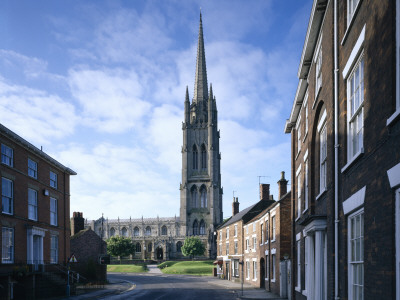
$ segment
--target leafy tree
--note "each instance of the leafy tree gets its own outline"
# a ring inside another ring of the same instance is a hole
[[[113,256],[127,256],[131,254],[134,254],[135,247],[131,239],[119,236],[113,236],[107,240],[107,253]]]
[[[195,256],[199,256],[203,255],[205,251],[205,247],[204,245],[198,237],[187,237],[185,240],[183,245],[181,249],[184,256],[191,256],[192,258]]]

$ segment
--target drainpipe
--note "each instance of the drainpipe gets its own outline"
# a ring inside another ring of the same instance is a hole
[[[338,70],[338,38],[337,5],[338,7],[337,0],[334,0],[334,131],[335,147],[334,151],[335,159],[335,181],[334,185],[335,189],[334,195],[335,195],[334,201],[335,219],[334,236],[335,234],[335,264],[334,268],[335,280],[335,300],[339,300],[338,275],[339,272],[338,267],[338,246],[339,248],[338,239],[339,222],[338,213],[339,209],[338,196],[338,187],[339,165],[338,156],[339,152],[338,129]]]

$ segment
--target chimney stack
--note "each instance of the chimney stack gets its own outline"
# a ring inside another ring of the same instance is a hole
[[[260,200],[270,200],[270,184],[260,184]]]
[[[236,215],[239,211],[239,206],[238,197],[234,198],[236,197],[233,197],[232,210],[232,216]]]
[[[79,231],[84,230],[84,222],[83,213],[81,212],[73,212],[73,216],[71,219],[71,236],[72,236],[78,233]]]
[[[280,200],[287,192],[287,185],[288,181],[285,178],[285,173],[283,170],[281,173],[281,179],[277,182],[279,187],[279,191],[278,200]]]

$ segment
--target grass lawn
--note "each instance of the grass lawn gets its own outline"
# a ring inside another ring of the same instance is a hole
[[[140,273],[147,272],[147,269],[146,265],[135,265],[132,264],[128,265],[107,265],[107,272],[111,272],[130,273]]]
[[[164,274],[177,274],[190,275],[213,276],[213,261],[178,261],[180,262],[174,261],[166,261],[158,266]]]

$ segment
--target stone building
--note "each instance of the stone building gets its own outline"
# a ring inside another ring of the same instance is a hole
[[[130,237],[136,245],[136,252],[135,257],[162,260],[172,258],[178,258],[182,256],[181,249],[186,236],[198,236],[206,246],[205,256],[216,257],[216,247],[214,233],[216,226],[222,222],[222,197],[223,191],[221,185],[219,141],[220,133],[218,129],[218,115],[216,103],[211,84],[208,91],[208,87],[202,21],[200,13],[200,19],[195,77],[194,96],[190,103],[188,88],[186,90],[184,105],[184,121],[182,125],[183,134],[182,157],[182,180],[180,186],[180,217],[162,218],[118,219],[112,220],[102,218],[87,222],[85,226],[90,226],[97,234],[106,239],[114,235]]]
[[[0,253],[0,299],[22,298],[47,294],[51,296],[52,289],[40,289],[43,281],[50,282],[51,278],[46,277],[54,267],[61,268],[66,264],[70,253],[70,224],[69,220],[70,198],[70,175],[77,175],[74,171],[63,165],[7,128],[0,124],[1,162],[0,166],[2,202],[0,217],[0,238],[2,251]]]
[[[285,125],[285,132],[292,135],[291,163],[293,236],[292,234],[292,254],[293,293],[295,299],[400,299],[400,195],[400,121],[399,74],[400,1],[359,0],[337,1],[314,0],[298,72],[299,81],[290,116]]]

